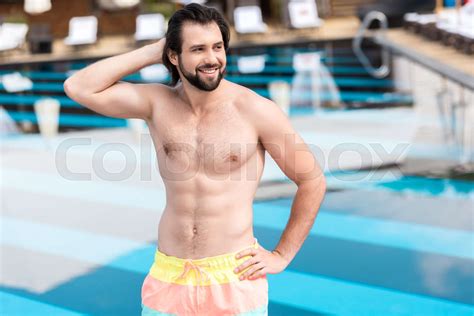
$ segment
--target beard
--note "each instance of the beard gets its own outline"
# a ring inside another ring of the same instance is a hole
[[[178,58],[178,65],[182,75],[184,76],[189,83],[195,87],[200,90],[207,91],[212,91],[216,89],[219,85],[225,73],[225,69],[221,72],[220,67],[221,69],[221,64],[206,64],[199,67],[195,69],[195,74],[192,73],[185,70],[180,58]],[[217,76],[212,78],[205,78],[201,77],[201,73],[198,69],[210,69],[213,68],[217,68],[216,73],[217,71]]]

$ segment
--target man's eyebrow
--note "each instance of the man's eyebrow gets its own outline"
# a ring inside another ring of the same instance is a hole
[[[192,45],[189,49],[193,50],[191,49],[193,49],[205,47],[205,45],[203,44],[196,44],[198,45]],[[213,46],[218,45],[223,45],[223,41],[221,41],[214,43]]]

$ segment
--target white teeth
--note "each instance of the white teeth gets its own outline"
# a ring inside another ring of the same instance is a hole
[[[208,69],[210,70],[202,69],[201,71],[209,74],[213,73],[218,69],[216,68],[214,69]]]

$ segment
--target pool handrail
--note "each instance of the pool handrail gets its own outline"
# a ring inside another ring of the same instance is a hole
[[[368,72],[371,75],[376,78],[383,78],[387,76],[390,72],[390,57],[388,49],[384,46],[381,47],[382,51],[381,55],[382,63],[380,67],[376,68],[373,66],[364,53],[362,49],[362,42],[365,36],[367,30],[372,23],[372,22],[376,20],[380,22],[379,36],[383,36],[384,32],[388,29],[388,22],[387,18],[385,14],[379,11],[370,11],[364,18],[361,25],[354,38],[352,43],[352,47],[355,54],[361,63]]]

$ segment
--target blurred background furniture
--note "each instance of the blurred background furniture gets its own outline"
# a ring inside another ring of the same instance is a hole
[[[27,31],[28,33],[28,25],[24,23],[8,23],[6,22],[0,25],[0,52],[10,50],[16,49],[22,47],[25,42]]]
[[[98,21],[95,16],[83,16],[81,17],[74,17],[70,19],[69,26],[69,34],[64,40],[65,45],[74,46],[93,44],[97,41]]]
[[[436,0],[417,0],[419,1],[404,0],[392,1],[388,0],[379,0],[369,4],[361,4],[357,9],[356,13],[360,20],[362,21],[366,14],[372,11],[378,11],[383,13],[388,17],[388,23],[389,27],[400,27],[403,23],[403,18],[406,13],[411,12],[433,12],[435,8],[436,4]]]
[[[48,53],[52,53],[52,42],[53,40],[49,24],[40,23],[38,24],[32,24],[29,32],[27,37],[29,45],[29,49],[32,54]]]

